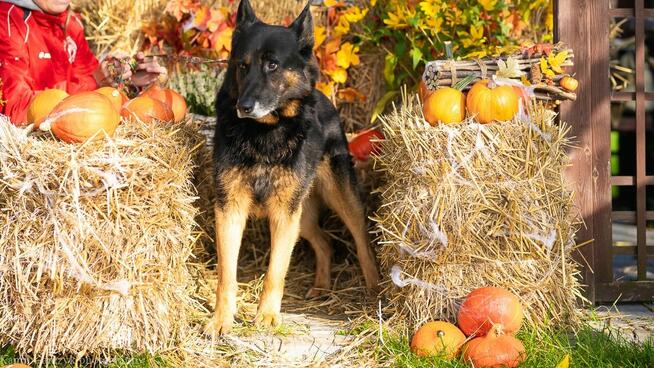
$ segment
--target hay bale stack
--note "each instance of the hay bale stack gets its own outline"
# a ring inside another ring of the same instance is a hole
[[[382,118],[386,139],[382,144],[382,154],[375,159],[375,168],[385,176],[385,182],[380,189],[382,204],[376,216],[380,244],[378,250],[384,274],[390,277],[385,284],[384,292],[389,301],[387,312],[407,321],[413,326],[431,319],[447,319],[454,322],[461,300],[473,289],[484,286],[500,286],[515,292],[526,307],[526,322],[538,328],[550,324],[575,324],[577,317],[576,298],[580,296],[580,286],[577,280],[578,268],[571,256],[579,220],[573,205],[572,194],[566,187],[562,172],[569,162],[565,151],[570,147],[566,126],[553,124],[554,113],[537,106],[531,106],[531,121],[517,121],[482,125],[469,121],[456,125],[429,126],[424,120],[418,104],[405,98],[403,107]]]
[[[133,352],[159,352],[176,345],[190,333],[192,319],[203,309],[193,297],[196,271],[189,262],[199,233],[195,220],[198,210],[194,204],[197,198],[192,182],[195,153],[205,139],[187,124],[167,125],[121,124],[112,140],[82,145],[70,145],[47,137],[26,136],[26,131],[15,127],[0,115],[0,209],[0,271],[0,344],[11,343],[20,353],[47,360],[58,354],[88,355],[103,354],[116,349]]]

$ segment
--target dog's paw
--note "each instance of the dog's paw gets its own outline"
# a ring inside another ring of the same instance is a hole
[[[213,316],[206,325],[204,329],[204,333],[209,336],[214,337],[222,335],[227,334],[232,330],[234,322],[233,316],[225,316],[223,317]]]
[[[308,290],[305,296],[305,299],[312,299],[321,297],[326,295],[330,293],[330,290],[328,289],[316,287],[312,287],[312,288]]]
[[[262,328],[277,327],[281,324],[282,320],[280,312],[267,312],[261,311],[256,314],[254,321],[255,325]]]

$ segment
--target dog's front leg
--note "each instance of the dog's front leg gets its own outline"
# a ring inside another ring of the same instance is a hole
[[[222,208],[215,206],[216,240],[218,267],[218,284],[216,294],[216,302],[214,316],[206,328],[206,332],[212,335],[228,333],[232,328],[237,307],[237,272],[238,256],[244,229],[247,221],[248,211],[243,202],[239,205]]]
[[[255,323],[258,325],[269,326],[278,326],[281,322],[280,308],[284,290],[285,277],[287,272],[294,246],[298,240],[299,236],[301,212],[301,207],[292,214],[282,211],[279,213],[271,213],[269,217],[271,236],[271,252],[268,270],[265,277],[263,291],[259,303]]]

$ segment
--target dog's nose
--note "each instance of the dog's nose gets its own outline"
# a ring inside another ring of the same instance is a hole
[[[246,99],[244,100],[240,100],[237,105],[237,108],[242,112],[246,114],[248,114],[252,113],[253,109],[254,109],[255,101],[250,99]]]

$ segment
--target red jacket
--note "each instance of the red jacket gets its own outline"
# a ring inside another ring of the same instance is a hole
[[[93,90],[98,87],[93,75],[99,64],[85,39],[83,27],[78,15],[71,14],[66,30],[63,29],[69,12],[56,15],[51,15],[38,11],[29,11],[7,2],[0,2],[0,79],[3,83],[3,99],[7,101],[1,112],[9,117],[14,124],[22,124],[26,122],[26,111],[35,92],[50,88],[64,89],[70,94],[82,91]]]

